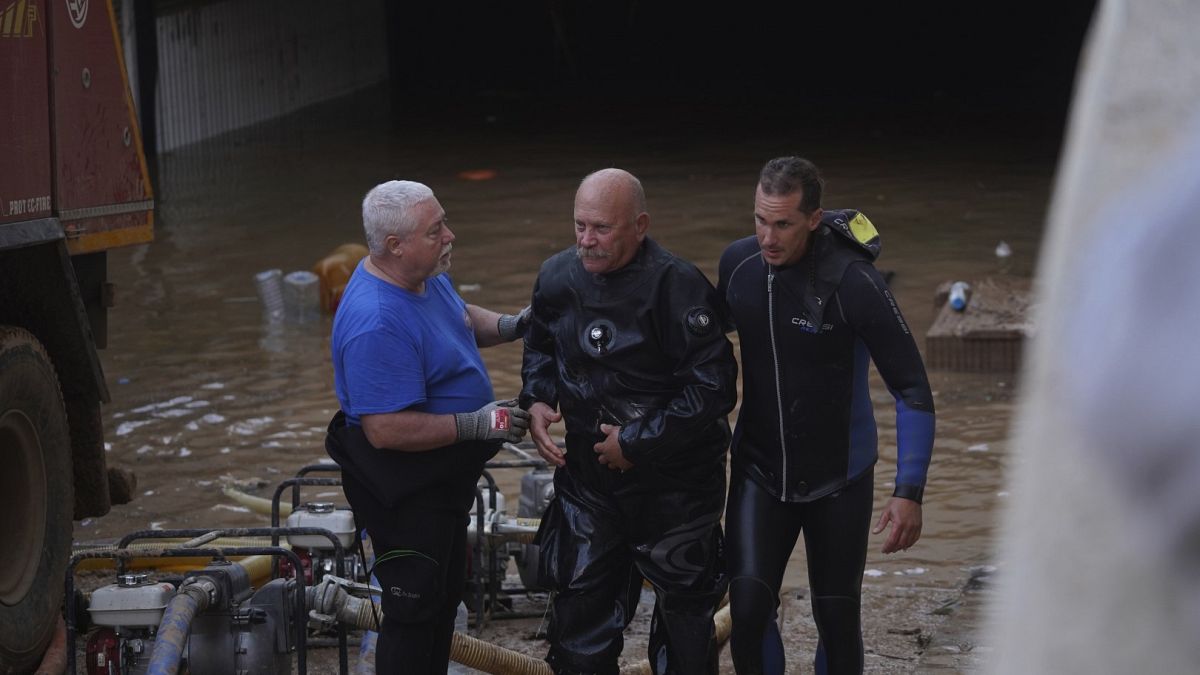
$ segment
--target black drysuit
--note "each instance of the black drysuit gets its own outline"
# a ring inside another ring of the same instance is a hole
[[[573,248],[553,256],[542,267],[534,289],[531,326],[524,345],[522,407],[541,402],[560,409],[566,422],[566,465],[555,472],[556,495],[543,518],[539,536],[543,580],[557,591],[548,660],[557,673],[616,673],[624,629],[633,615],[643,577],[652,583],[657,597],[648,650],[654,673],[715,673],[712,615],[725,587],[720,519],[725,497],[725,456],[730,435],[726,416],[735,403],[737,365],[723,330],[714,288],[697,269],[646,238],[631,263],[610,274],[594,275],[584,269]],[[603,440],[600,424],[619,424],[621,451],[634,467],[623,474],[599,463],[594,445]]]

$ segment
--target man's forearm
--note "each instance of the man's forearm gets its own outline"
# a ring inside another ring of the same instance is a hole
[[[498,325],[501,314],[475,305],[468,304],[467,309],[475,336],[477,347],[487,347],[506,342],[499,334]]]
[[[395,450],[403,452],[420,452],[451,445],[457,441],[457,431],[454,415],[449,414],[439,415],[406,410],[398,412],[372,415],[363,415],[361,419],[363,428],[369,442],[375,447]]]

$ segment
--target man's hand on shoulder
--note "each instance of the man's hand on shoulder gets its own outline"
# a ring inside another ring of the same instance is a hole
[[[873,529],[871,534],[880,534],[890,522],[892,529],[882,549],[885,554],[906,550],[919,540],[922,528],[922,505],[915,501],[899,497],[891,497],[885,506],[879,520]]]
[[[523,337],[527,331],[531,318],[532,305],[528,305],[517,314],[501,314],[497,321],[497,332],[501,340],[506,341],[513,341]]]
[[[620,426],[601,424],[600,429],[606,436],[605,440],[594,445],[594,449],[598,456],[599,464],[607,465],[609,469],[624,471],[633,468],[633,464],[628,461],[623,454],[619,441]]]
[[[514,399],[505,401],[497,401],[490,403],[471,413],[458,413],[454,415],[457,432],[457,440],[500,440],[508,442],[518,442],[523,438],[530,425],[530,414],[519,407]]]

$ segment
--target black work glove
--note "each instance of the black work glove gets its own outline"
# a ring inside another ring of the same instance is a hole
[[[530,422],[530,414],[518,407],[517,399],[492,402],[473,412],[454,414],[458,441],[473,440],[500,440],[514,443],[520,441],[528,430]]]

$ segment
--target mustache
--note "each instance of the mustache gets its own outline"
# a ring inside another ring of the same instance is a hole
[[[577,256],[582,259],[586,258],[595,259],[602,259],[610,257],[610,252],[597,248],[586,248],[577,246]]]

